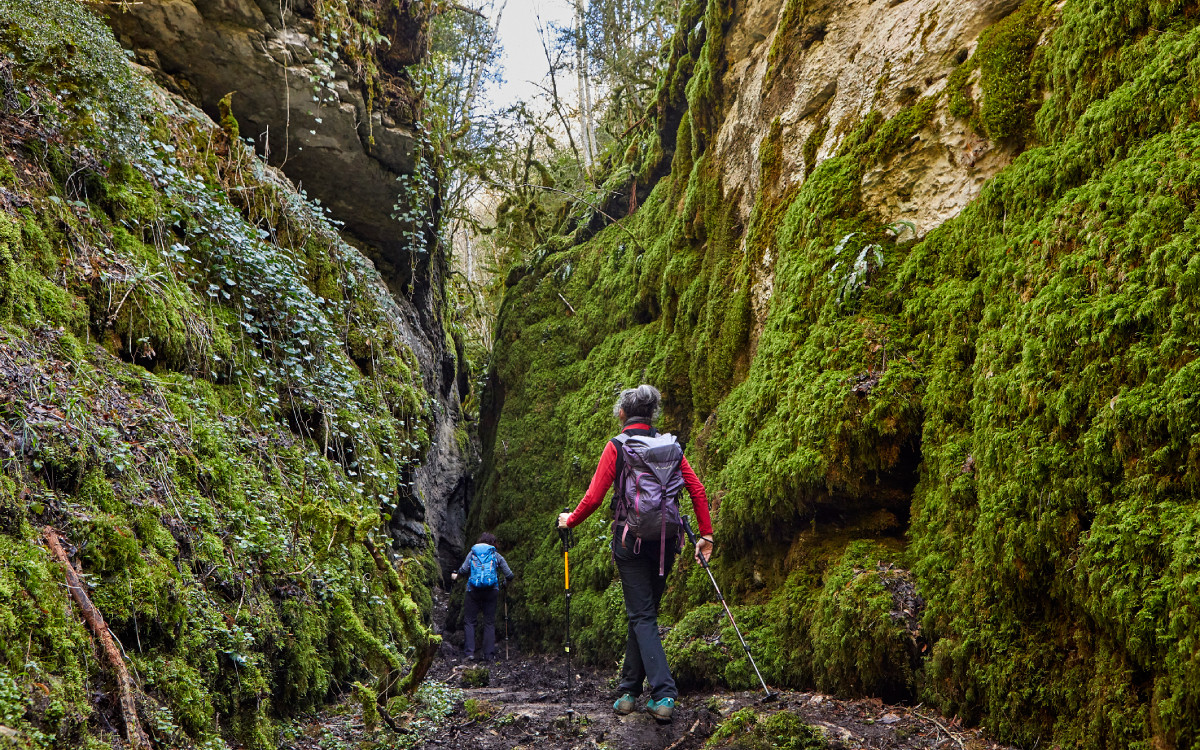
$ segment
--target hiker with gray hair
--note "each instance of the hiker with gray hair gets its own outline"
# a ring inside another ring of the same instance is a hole
[[[610,486],[613,490],[614,523],[611,551],[620,576],[628,621],[627,644],[614,712],[629,715],[648,681],[651,696],[645,707],[659,721],[670,721],[678,694],[658,632],[657,615],[666,580],[684,536],[677,496],[684,488],[689,494],[700,532],[694,551],[697,560],[710,558],[713,545],[711,519],[704,486],[693,471],[673,435],[657,433],[653,425],[660,412],[661,395],[655,387],[646,384],[622,391],[612,411],[623,430],[606,444],[587,492],[574,511],[558,515],[559,528],[575,528],[599,507]]]

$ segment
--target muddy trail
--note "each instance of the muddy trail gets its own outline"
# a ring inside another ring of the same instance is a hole
[[[506,750],[527,749],[693,750],[697,748],[846,748],[980,750],[1001,748],[976,729],[965,729],[922,706],[888,705],[877,699],[842,700],[815,692],[777,691],[775,700],[763,701],[763,691],[681,691],[673,722],[661,723],[640,709],[627,717],[614,714],[616,672],[575,664],[570,714],[566,694],[567,663],[565,655],[521,653],[514,643],[505,644],[502,618],[497,626],[497,660],[489,663],[470,661],[462,657],[462,628],[442,633],[445,640],[424,684],[413,699],[390,702],[391,713],[383,719],[365,714],[350,692],[341,705],[297,725],[287,746],[296,750],[339,750],[343,748],[452,748],[456,750]],[[437,622],[446,622],[446,594],[437,595]]]

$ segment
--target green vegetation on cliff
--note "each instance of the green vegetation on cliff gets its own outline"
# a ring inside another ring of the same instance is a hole
[[[940,98],[919,100],[887,120],[872,112],[796,187],[782,184],[776,128],[760,148],[762,184],[745,223],[720,182],[722,167],[709,145],[718,125],[725,5],[711,0],[670,170],[634,214],[574,247],[547,253],[511,278],[501,315],[489,399],[484,402],[485,472],[473,524],[496,529],[519,570],[558,570],[552,514],[580,497],[613,424],[608,410],[617,390],[647,380],[664,389],[663,428],[681,434],[718,507],[716,568],[769,681],[848,694],[911,695],[988,728],[1003,741],[1102,747],[1193,746],[1200,738],[1200,678],[1196,479],[1200,466],[1195,331],[1200,324],[1195,210],[1200,196],[1198,97],[1200,23],[1187,3],[1066,3],[1051,20],[1032,2],[984,33],[977,55],[982,101],[962,103],[960,75]],[[919,240],[864,210],[859,189],[867,169],[898,159],[940,106],[958,110],[992,139],[1023,139],[1031,146],[961,214]],[[704,575],[685,560],[663,605],[674,624],[667,648],[681,682],[751,686],[753,675],[715,607]],[[580,652],[603,662],[617,660],[624,638],[622,602],[607,550],[607,519],[602,511],[581,527],[573,574]],[[522,579],[520,613],[532,641],[558,645],[562,610],[555,575]],[[1032,48],[1051,21],[1045,46]]]
[[[100,20],[72,0],[0,1],[0,278],[0,665],[0,723],[16,730],[24,748],[118,745],[112,727],[121,728],[114,677],[85,624],[72,612],[60,569],[42,542],[42,527],[55,527],[67,540],[90,597],[121,644],[138,687],[137,714],[150,739],[164,747],[276,747],[282,722],[357,682],[379,701],[417,686],[438,639],[428,628],[433,555],[423,546],[393,552],[391,516],[411,498],[414,467],[429,443],[430,398],[409,345],[404,314],[371,266],[285,181],[200,113],[141,80]]]

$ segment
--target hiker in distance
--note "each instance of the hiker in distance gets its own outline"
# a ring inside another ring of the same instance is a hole
[[[483,660],[492,661],[495,656],[495,618],[500,586],[512,581],[514,575],[503,556],[496,549],[496,537],[489,532],[483,532],[458,570],[450,575],[453,580],[470,570],[464,604],[465,634],[464,652],[468,660],[475,660],[476,630],[478,617],[482,612],[484,624],[483,645]],[[500,582],[499,573],[503,573],[504,581]]]
[[[713,549],[711,517],[704,487],[691,468],[673,435],[657,433],[653,425],[659,413],[661,396],[655,387],[644,384],[621,392],[613,411],[623,431],[606,444],[586,494],[573,512],[558,515],[559,528],[571,528],[583,522],[600,504],[611,485],[613,489],[612,505],[614,517],[611,551],[620,576],[628,621],[627,644],[614,712],[630,714],[647,681],[651,693],[645,709],[660,721],[672,719],[677,691],[658,632],[657,615],[666,580],[684,536],[677,497],[683,488],[689,493],[701,535],[695,546],[695,556],[707,560]]]

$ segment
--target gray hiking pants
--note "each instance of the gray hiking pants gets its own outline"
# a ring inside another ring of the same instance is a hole
[[[658,630],[657,617],[659,605],[665,586],[666,576],[659,576],[659,544],[657,540],[642,542],[635,553],[635,541],[628,537],[624,548],[618,535],[612,542],[613,557],[620,576],[628,621],[627,645],[618,692],[639,696],[648,681],[651,697],[655,700],[677,697],[676,685],[670,672]],[[667,541],[665,571],[671,570],[677,547],[677,541],[673,535]]]

